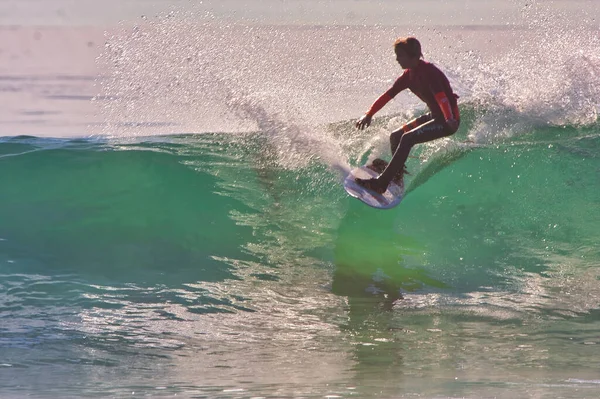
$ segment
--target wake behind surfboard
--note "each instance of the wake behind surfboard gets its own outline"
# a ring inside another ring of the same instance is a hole
[[[353,169],[344,181],[344,188],[349,195],[360,200],[369,206],[380,209],[389,209],[394,207],[400,203],[404,196],[404,188],[392,182],[383,194],[379,194],[363,187],[356,183],[355,179],[359,178],[363,179],[376,178],[378,173],[364,166]]]

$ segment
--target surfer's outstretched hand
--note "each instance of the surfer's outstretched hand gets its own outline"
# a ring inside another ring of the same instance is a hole
[[[369,126],[370,126],[372,118],[370,115],[365,114],[365,115],[358,119],[355,125],[359,130],[361,130]]]

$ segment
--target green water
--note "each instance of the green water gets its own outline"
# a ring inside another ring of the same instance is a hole
[[[536,128],[529,133],[488,143],[466,143],[461,135],[434,151],[425,145],[412,154],[406,199],[391,211],[378,211],[348,197],[341,186],[342,174],[318,156],[297,164],[284,163],[266,134],[214,134],[171,136],[125,142],[86,140],[57,140],[17,137],[0,140],[0,391],[4,397],[145,396],[222,397],[469,397],[596,397],[600,388],[598,377],[600,336],[598,275],[600,228],[600,135],[595,127]],[[355,154],[342,154],[341,163],[355,164]]]

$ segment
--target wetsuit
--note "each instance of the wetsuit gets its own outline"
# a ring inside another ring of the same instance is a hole
[[[436,66],[428,62],[420,60],[416,68],[406,70],[395,82],[392,87],[374,102],[367,114],[371,117],[400,92],[406,89],[410,90],[419,98],[427,104],[430,112],[408,123],[392,133],[390,137],[391,151],[393,155],[392,160],[378,178],[379,185],[387,187],[392,179],[403,170],[410,151],[414,145],[455,134],[460,118],[457,102],[458,97],[454,94],[447,78]],[[453,127],[448,125],[449,120],[454,120],[458,123]]]

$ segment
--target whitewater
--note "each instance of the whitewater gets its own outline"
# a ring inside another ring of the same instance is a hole
[[[473,1],[407,2],[319,1],[123,2],[120,8],[90,2],[35,1],[0,4],[0,61],[0,392],[2,398],[160,397],[261,398],[409,398],[592,398],[600,395],[599,350],[600,131],[598,121],[600,50],[594,1]],[[388,133],[425,111],[413,95],[404,92],[380,111],[369,130],[357,131],[353,123],[401,73],[391,46],[398,36],[418,36],[426,59],[445,71],[460,99],[462,126],[452,137],[415,147],[409,158],[405,200],[391,211],[374,210],[347,196],[341,184],[348,170],[378,156],[389,159]]]

